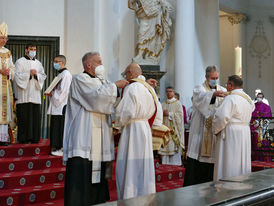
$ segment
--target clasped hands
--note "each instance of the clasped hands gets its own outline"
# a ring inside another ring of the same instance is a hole
[[[8,76],[10,72],[10,70],[8,68],[4,67],[4,68],[0,70],[0,73],[5,76]]]
[[[37,76],[37,71],[35,69],[31,69],[30,72],[30,76]]]

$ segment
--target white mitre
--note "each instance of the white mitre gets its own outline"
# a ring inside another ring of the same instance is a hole
[[[8,33],[8,27],[6,23],[4,21],[0,26],[0,35],[6,37],[7,37]]]

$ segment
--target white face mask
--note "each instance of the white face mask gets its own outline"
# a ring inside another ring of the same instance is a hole
[[[29,51],[29,55],[32,59],[33,58],[36,56],[36,51]]]
[[[101,66],[97,66],[95,69],[95,75],[99,78],[103,78],[105,75],[105,70],[103,65],[99,65]]]
[[[261,102],[262,100],[262,98],[258,97],[257,100],[257,102]]]

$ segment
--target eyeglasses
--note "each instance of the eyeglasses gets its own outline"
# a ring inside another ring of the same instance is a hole
[[[8,41],[8,38],[2,37],[0,37],[0,40],[3,40]]]

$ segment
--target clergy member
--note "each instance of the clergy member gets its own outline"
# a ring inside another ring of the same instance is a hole
[[[214,134],[217,135],[216,154],[216,162],[214,168],[214,180],[224,179],[232,177],[237,176],[251,172],[251,137],[249,124],[251,117],[251,115],[254,109],[254,104],[249,96],[244,92],[242,88],[243,82],[241,78],[237,75],[233,75],[228,78],[227,85],[227,89],[230,95],[226,96],[221,106],[217,109],[213,119],[212,129]]]
[[[13,79],[14,75],[14,65],[12,61],[12,58],[11,53],[8,49],[4,47],[7,42],[8,29],[7,25],[4,21],[0,26],[0,102],[1,100],[0,107],[1,111],[0,120],[0,145],[6,145],[10,142],[9,137],[8,129],[8,125],[12,120],[13,96],[12,88],[10,80]]]
[[[54,69],[58,71],[57,79],[59,77],[59,82],[52,92],[49,95],[49,106],[47,114],[50,115],[51,120],[50,133],[50,140],[51,154],[57,156],[63,156],[62,146],[63,148],[63,133],[64,127],[65,113],[70,85],[72,80],[72,76],[65,66],[66,66],[66,57],[63,55],[59,55],[54,58],[54,66],[53,64]]]
[[[192,110],[189,137],[186,167],[186,172],[184,186],[187,186],[207,182],[213,180],[214,162],[214,148],[215,144],[214,137],[212,131],[212,120],[214,113],[216,109],[220,104],[226,94],[226,89],[218,85],[217,83],[219,75],[216,66],[208,66],[206,69],[205,82],[201,85],[195,86],[193,91]]]
[[[257,126],[256,124],[256,120],[261,118],[261,117],[265,118],[266,117],[272,117],[272,114],[271,107],[267,104],[263,102],[264,97],[264,93],[258,93],[255,99],[255,109],[252,114],[251,123],[250,127],[252,136],[251,140],[252,140],[251,144],[252,150],[252,161],[256,160],[259,161],[270,161],[271,163],[271,156],[264,156],[262,152],[261,153],[262,147],[262,145],[270,145],[270,141],[269,141],[265,139],[261,139],[264,135],[265,134],[265,130],[264,128],[260,129],[258,129],[259,123]]]
[[[43,87],[46,76],[44,69],[40,61],[35,58],[36,54],[36,46],[32,44],[28,44],[25,49],[25,56],[17,60],[15,66],[15,91],[16,91],[15,95],[17,99],[16,104],[17,109],[18,131],[18,143],[37,143],[40,141],[41,127],[41,91]]]
[[[145,82],[145,78],[142,74],[142,71],[138,64],[132,63],[125,70],[126,79],[131,82],[123,91],[121,100],[116,109],[116,119],[115,121],[116,125],[122,127],[121,136],[119,143],[116,164],[116,182],[118,199],[126,199],[148,194],[155,193],[155,176],[153,152],[151,127],[157,112],[157,97],[153,89]]]
[[[267,104],[263,102],[264,96],[264,94],[262,93],[258,93],[256,97],[255,108],[255,109],[252,114],[252,117],[272,117],[272,114],[271,107]]]
[[[163,148],[160,149],[159,154],[162,155],[162,164],[174,165],[178,165],[178,166],[182,165],[182,149],[184,149],[184,117],[183,108],[180,102],[175,97],[175,92],[173,87],[167,87],[166,89],[166,93],[167,99],[166,101],[162,103],[163,113],[164,117],[163,118],[163,122],[166,126],[170,127],[173,131],[171,135],[171,139],[167,145]]]
[[[113,106],[116,101],[117,95],[117,88],[122,88],[129,82],[122,80],[112,83],[106,80],[103,81],[96,75],[104,69],[101,58],[99,53],[95,52],[89,52],[83,56],[82,60],[84,72],[73,77],[70,88],[66,112],[64,133],[63,150],[63,159],[66,163],[65,191],[64,200],[65,206],[83,206],[102,203],[109,200],[108,185],[106,178],[105,180],[106,162],[114,160],[114,145],[112,131],[112,122],[109,115],[115,111]]]
[[[257,96],[259,93],[263,93],[261,89],[257,88],[255,91],[255,100],[252,101],[255,103],[257,102]],[[268,105],[269,105],[269,101],[267,99],[263,97],[262,102]]]
[[[187,123],[187,116],[186,109],[184,105],[182,105],[184,118],[184,125],[188,124]],[[174,96],[179,102],[180,100],[180,94],[176,92],[175,91],[175,96]]]

